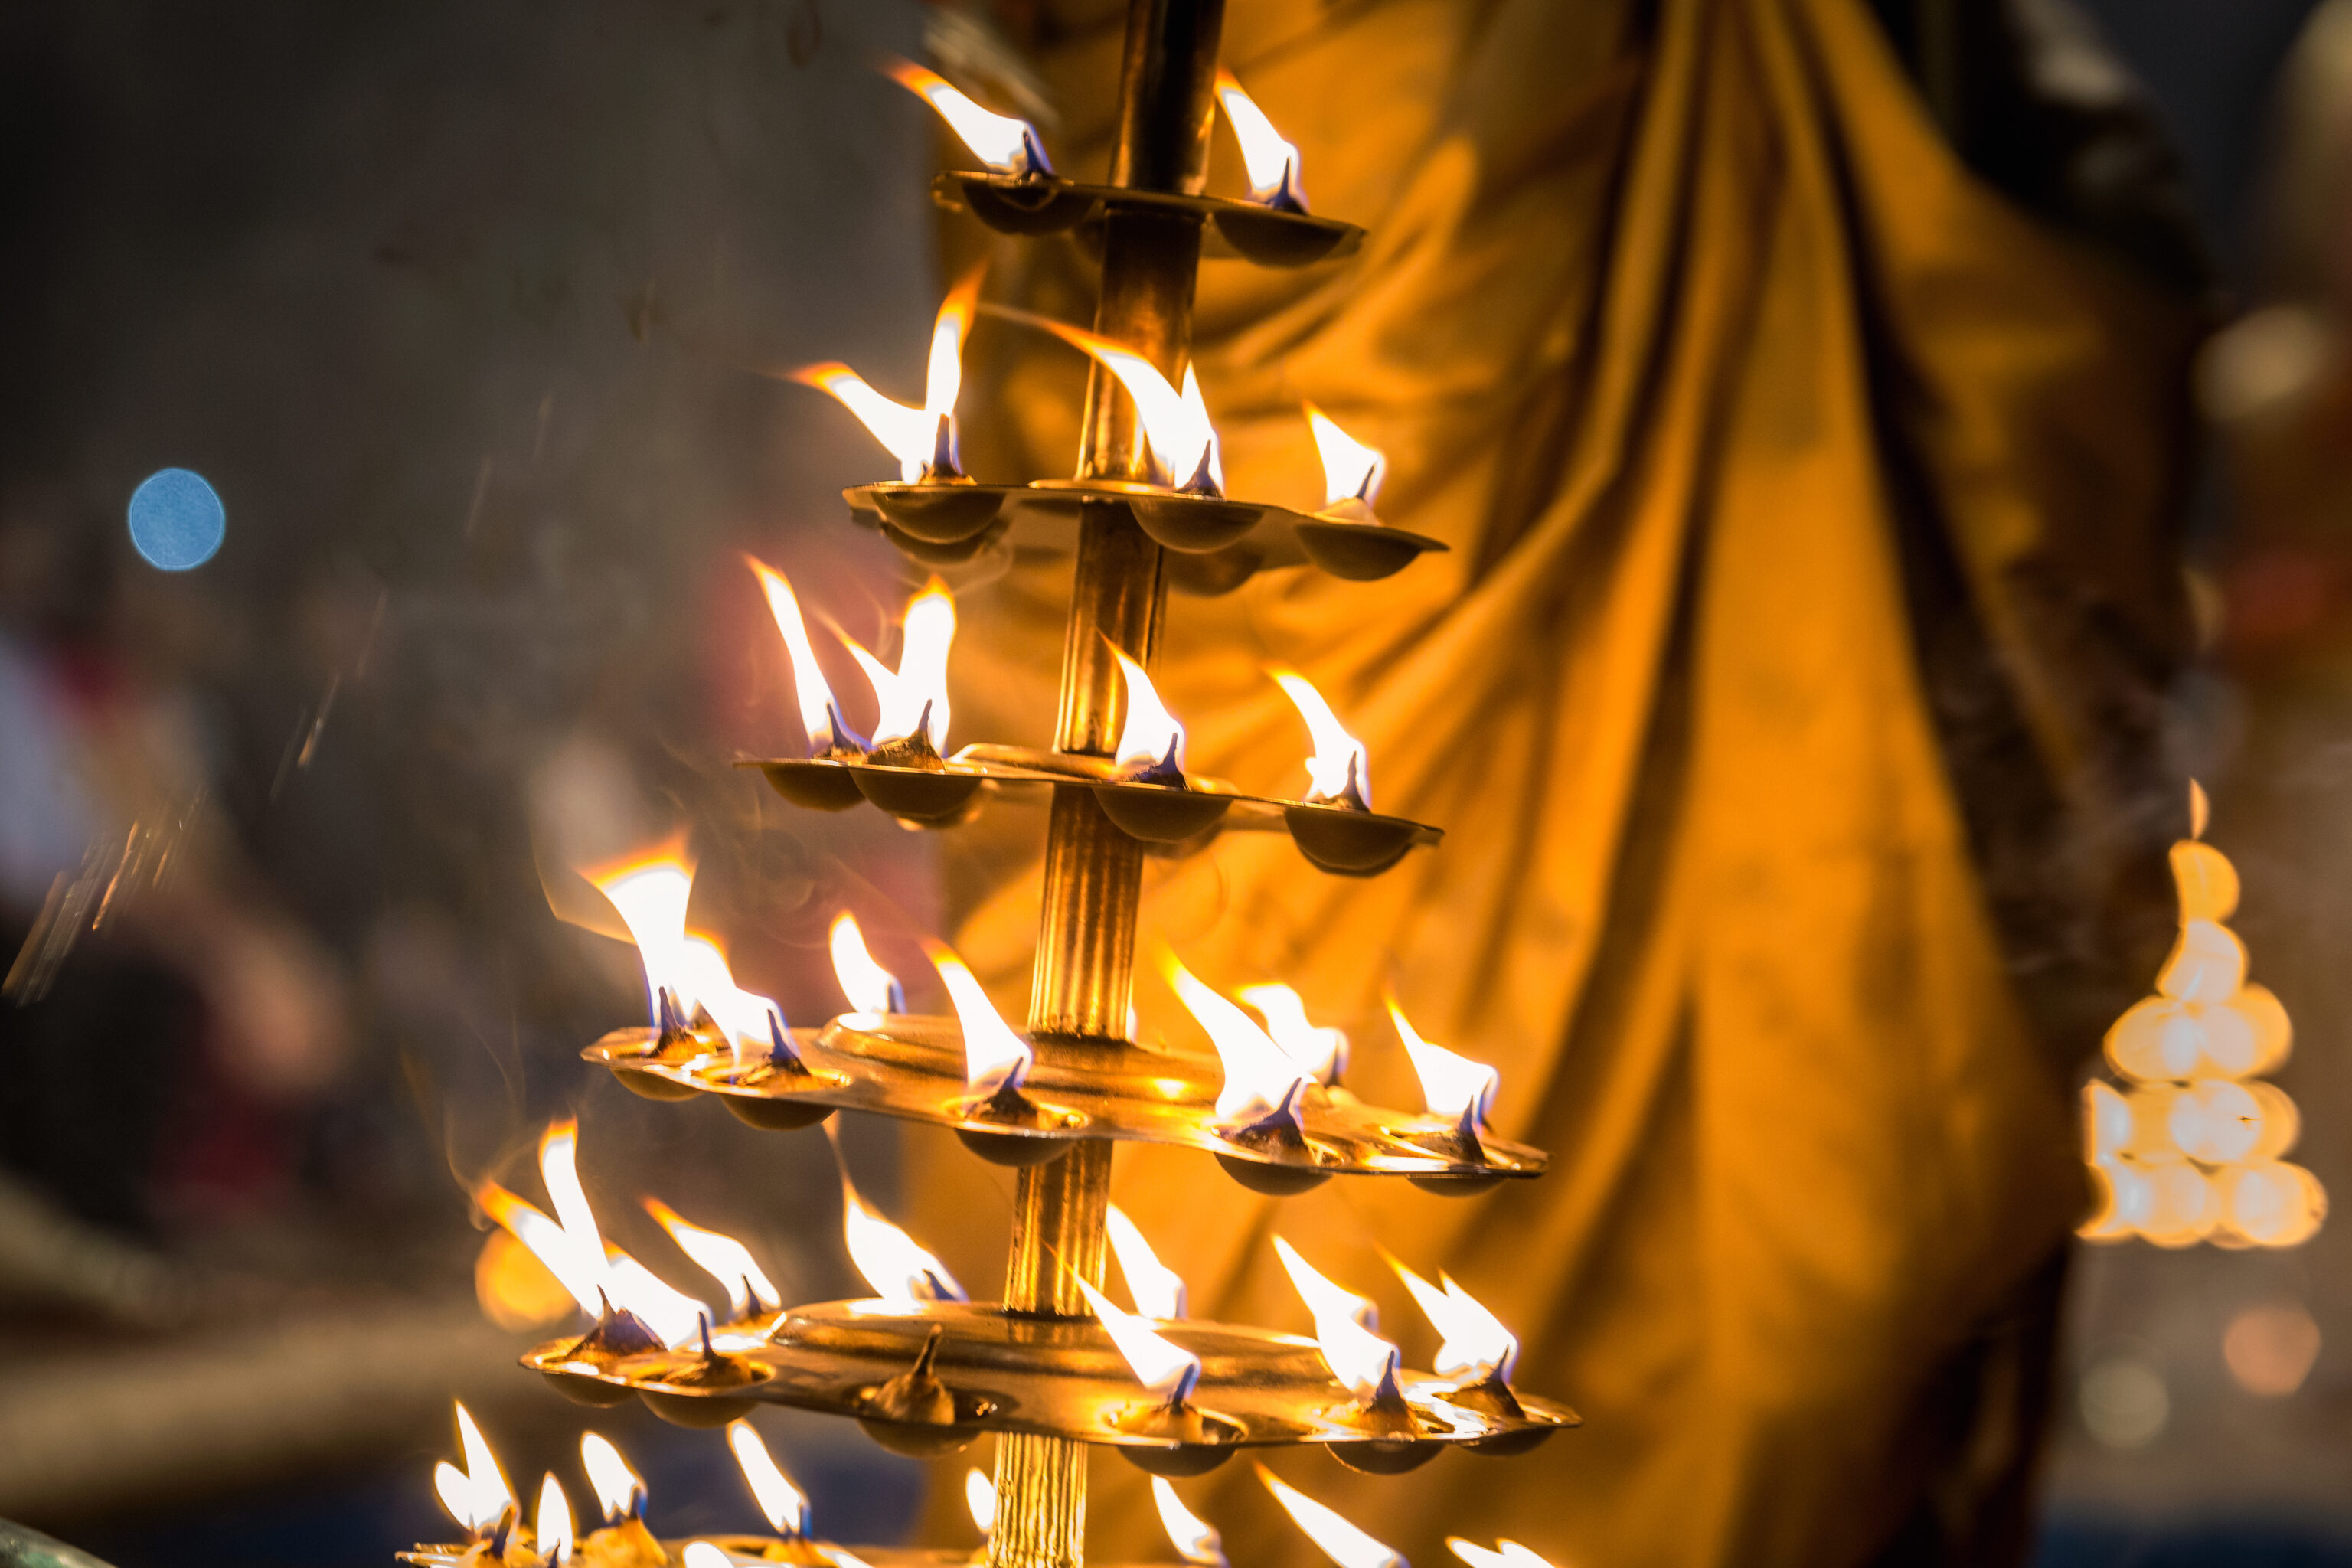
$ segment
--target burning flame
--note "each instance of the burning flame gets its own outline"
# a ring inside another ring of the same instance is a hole
[[[835,918],[829,931],[830,956],[838,983],[854,1013],[876,1016],[905,1011],[904,991],[896,976],[879,965],[870,953],[855,916],[845,910]]]
[[[1220,68],[1215,79],[1215,89],[1238,141],[1251,184],[1250,200],[1303,213],[1307,207],[1299,175],[1299,154],[1295,145],[1283,138],[1231,73]]]
[[[623,1251],[604,1243],[576,1173],[577,1122],[568,1121],[550,1125],[541,1142],[540,1168],[558,1218],[553,1219],[493,1181],[480,1184],[474,1195],[486,1213],[531,1251],[591,1317],[601,1317],[608,1305],[631,1311],[672,1347],[695,1340],[705,1308],[667,1286]]]
[[[925,1301],[964,1301],[970,1298],[944,1265],[904,1231],[865,1205],[844,1171],[843,1177],[845,1241],[855,1265],[879,1299],[895,1308],[909,1308]]]
[[[535,1537],[540,1556],[550,1565],[560,1564],[571,1555],[574,1542],[574,1521],[568,1498],[557,1479],[551,1473],[544,1474],[536,1510]]]
[[[1124,652],[1112,648],[1123,678],[1126,694],[1126,714],[1115,757],[1121,767],[1138,763],[1147,768],[1169,763],[1181,773],[1184,764],[1185,731],[1161,702],[1147,670]]]
[[[1200,1359],[1156,1333],[1142,1318],[1122,1310],[1082,1278],[1076,1278],[1076,1283],[1147,1393],[1158,1400],[1170,1405],[1180,1404],[1190,1394],[1202,1372]]]
[[[693,873],[693,866],[673,854],[662,853],[588,874],[589,879],[618,911],[638,951],[646,979],[649,1012],[656,1027],[662,1023],[658,992],[669,985],[678,966],[677,949],[682,945]]]
[[[1442,1289],[1433,1285],[1391,1256],[1389,1261],[1442,1338],[1435,1368],[1440,1375],[1472,1383],[1492,1376],[1507,1384],[1514,1372],[1519,1349],[1517,1340],[1495,1315],[1448,1275],[1441,1272]]]
[[[453,1402],[464,1468],[440,1460],[435,1470],[436,1489],[445,1509],[457,1523],[477,1535],[492,1528],[508,1510],[515,1506],[512,1493],[496,1458],[463,1403]]]
[[[1411,1568],[1404,1557],[1352,1524],[1334,1510],[1286,1485],[1261,1463],[1255,1462],[1259,1478],[1296,1523],[1339,1568]]]
[[[1496,1550],[1486,1548],[1458,1537],[1448,1536],[1444,1543],[1470,1568],[1552,1568],[1552,1564],[1528,1547],[1508,1539],[1497,1539]]]
[[[588,874],[589,878],[620,914],[637,948],[645,970],[655,1026],[663,1025],[660,994],[668,991],[681,1021],[689,1020],[699,1006],[726,1034],[739,1064],[744,1041],[765,1047],[772,1030],[784,1027],[782,1011],[772,999],[737,987],[721,950],[708,937],[684,930],[694,873],[690,864],[665,851]]]
[[[581,1439],[582,1462],[598,1500],[603,1520],[609,1524],[629,1517],[642,1517],[647,1496],[645,1484],[610,1441],[593,1431],[584,1432]]]
[[[1038,323],[1102,363],[1122,383],[1136,405],[1160,481],[1175,488],[1222,494],[1221,459],[1215,433],[1193,373],[1188,365],[1182,390],[1171,384],[1159,369],[1137,352],[1092,331],[1042,318],[1023,317]]]
[[[1184,1279],[1163,1264],[1130,1218],[1114,1205],[1108,1207],[1106,1220],[1109,1240],[1139,1315],[1164,1321],[1182,1319],[1186,1314],[1187,1294]]]
[[[1185,1508],[1168,1479],[1155,1476],[1150,1482],[1153,1497],[1164,1528],[1174,1548],[1184,1561],[1202,1568],[1228,1568],[1219,1531]]]
[[[751,1316],[754,1307],[766,1313],[781,1309],[781,1294],[741,1243],[731,1237],[695,1226],[657,1199],[647,1196],[643,1205],[696,1265],[722,1283],[728,1293],[730,1321],[740,1321]]]
[[[1237,994],[1241,1001],[1259,1012],[1265,1019],[1268,1034],[1289,1057],[1327,1088],[1337,1083],[1346,1068],[1349,1044],[1347,1035],[1338,1027],[1312,1026],[1298,994],[1287,984],[1267,984],[1244,987]]]
[[[885,68],[892,79],[929,103],[975,157],[993,171],[1016,176],[1054,173],[1034,130],[1027,121],[986,110],[936,73],[909,61],[897,60]]]
[[[1376,500],[1387,470],[1384,452],[1353,439],[1310,401],[1304,405],[1325,471],[1327,509],[1352,500],[1360,501],[1369,509]]]
[[[875,689],[878,711],[873,742],[877,748],[887,742],[906,739],[923,730],[933,749],[944,755],[949,731],[950,705],[947,686],[947,663],[958,626],[953,598],[941,580],[934,576],[909,604],[902,617],[902,642],[898,670],[892,670],[853,639],[842,638]]]
[[[777,1534],[792,1540],[805,1536],[809,1524],[810,1500],[782,1470],[754,1427],[747,1420],[738,1419],[727,1424],[726,1437],[761,1511]]]
[[[902,483],[920,483],[939,451],[940,422],[927,411],[901,405],[877,392],[845,363],[824,362],[793,370],[790,378],[832,395],[858,418],[881,445],[898,459]]]
[[[1267,671],[1294,702],[1309,729],[1316,751],[1307,763],[1312,786],[1307,798],[1311,802],[1321,801],[1349,803],[1368,810],[1370,806],[1368,753],[1363,744],[1345,731],[1319,692],[1297,670],[1273,665]]]
[[[693,1541],[684,1545],[681,1561],[683,1568],[735,1568],[735,1559],[723,1548],[709,1541]]]
[[[996,1489],[989,1477],[977,1468],[968,1468],[964,1482],[964,1494],[970,1514],[981,1533],[985,1537],[992,1534],[996,1503]]]
[[[977,308],[985,263],[971,268],[952,286],[937,313],[927,366],[925,416],[933,422],[935,432],[940,422],[951,419],[961,389],[961,353]]]
[[[592,1247],[579,1247],[562,1226],[540,1210],[494,1182],[482,1182],[473,1195],[488,1217],[520,1241],[556,1278],[586,1315],[596,1317],[604,1310],[606,1278],[600,1242]]]
[[[926,942],[926,952],[948,989],[961,1027],[965,1053],[967,1089],[974,1098],[986,1099],[1003,1092],[1017,1091],[1034,1062],[1034,1047],[1002,1020],[965,963],[943,944]]]
[[[790,378],[826,393],[842,403],[899,462],[901,481],[911,484],[929,479],[954,479],[961,477],[953,412],[961,387],[961,353],[977,307],[984,266],[969,272],[950,289],[936,317],[927,364],[925,405],[919,409],[901,405],[877,391],[845,363],[824,362],[793,370]]]
[[[786,578],[747,553],[744,559],[757,575],[787,650],[793,675],[795,695],[812,756],[820,758],[834,749],[836,738],[855,743],[839,714],[838,706],[815,656],[796,596]]]
[[[1295,1287],[1314,1315],[1317,1340],[1334,1375],[1360,1399],[1370,1400],[1393,1393],[1401,1355],[1397,1347],[1372,1331],[1377,1326],[1377,1306],[1368,1299],[1346,1290],[1315,1270],[1285,1238],[1276,1236],[1273,1244]]]
[[[1162,969],[1168,983],[1211,1037],[1224,1071],[1216,1106],[1218,1116],[1229,1124],[1275,1113],[1292,1100],[1307,1079],[1298,1064],[1237,1006],[1195,978],[1171,952],[1162,956]]]
[[[607,1267],[607,1290],[613,1301],[647,1324],[671,1348],[693,1343],[698,1339],[710,1314],[705,1303],[675,1289],[620,1248],[607,1242],[604,1248]]]
[[[1422,1084],[1428,1111],[1454,1121],[1465,1135],[1475,1136],[1485,1130],[1487,1115],[1499,1084],[1499,1070],[1425,1041],[1415,1032],[1392,995],[1386,999],[1387,1008]]]

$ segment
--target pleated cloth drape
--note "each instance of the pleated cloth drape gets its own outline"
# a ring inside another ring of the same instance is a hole
[[[1279,836],[1236,835],[1151,873],[1144,929],[1220,988],[1280,978],[1357,1038],[1352,1083],[1370,1098],[1419,1104],[1378,998],[1391,984],[1423,1035],[1500,1068],[1499,1131],[1551,1151],[1548,1178],[1467,1202],[1354,1180],[1278,1204],[1245,1194],[1199,1156],[1122,1149],[1116,1198],[1192,1284],[1193,1314],[1308,1330],[1266,1239],[1282,1231],[1327,1273],[1383,1300],[1385,1327],[1424,1366],[1435,1343],[1375,1250],[1455,1276],[1520,1332],[1520,1384],[1575,1404],[1590,1425],[1515,1461],[1450,1456],[1402,1479],[1354,1476],[1311,1450],[1277,1458],[1280,1471],[1428,1568],[1448,1535],[1515,1538],[1578,1568],[1867,1563],[1927,1518],[1950,1551],[2031,1447],[2032,1336],[2003,1362],[1988,1333],[2053,1258],[2084,1202],[2064,1064],[2071,1049],[2021,998],[2036,959],[2010,940],[1970,778],[2079,826],[2125,789],[2119,753],[2185,640],[2171,541],[2187,307],[2042,227],[1970,177],[1946,149],[1859,0],[1405,0],[1357,5],[1231,5],[1225,58],[1301,153],[1313,205],[1371,231],[1357,258],[1295,273],[1209,262],[1199,288],[1197,357],[1234,494],[1313,507],[1322,493],[1302,398],[1391,458],[1381,514],[1453,547],[1377,585],[1276,573],[1220,599],[1173,601],[1160,689],[1190,728],[1192,766],[1258,789],[1302,790],[1307,733],[1262,664],[1299,665],[1370,747],[1375,805],[1446,827],[1445,844],[1370,882],[1314,873]],[[1051,725],[1067,564],[1027,560],[965,600],[954,696],[958,740],[1042,740]],[[967,450],[990,479],[1066,473],[1084,368],[1066,348],[1001,321],[977,334],[965,398]],[[1039,816],[1009,809],[946,845],[964,949],[1017,1018],[1034,941]],[[1115,88],[1118,7],[1099,0],[1040,26],[1064,168],[1098,172]],[[986,1280],[1003,1210],[964,1156],[919,1140],[917,1230]],[[1307,1563],[1313,1552],[1240,1463],[1182,1488],[1241,1563]],[[1103,1562],[1167,1559],[1140,1474],[1099,1460],[1089,1555]],[[1078,252],[1000,244],[991,295],[1084,321],[1089,297]],[[2097,909],[2129,859],[2123,835],[2038,870]],[[1146,1034],[1205,1044],[1147,963],[1136,987]],[[2009,716],[2016,744],[1951,754],[1968,704]]]

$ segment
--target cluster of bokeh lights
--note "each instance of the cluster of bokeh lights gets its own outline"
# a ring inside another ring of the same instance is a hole
[[[2191,836],[2172,845],[2169,860],[2181,907],[2179,935],[2158,978],[2156,993],[2129,1008],[2107,1032],[2105,1056],[2125,1088],[2095,1079],[2084,1088],[2086,1152],[2100,1203],[2079,1234],[2091,1240],[2144,1239],[2160,1246],[2293,1247],[2309,1238],[2326,1217],[2326,1194],[2310,1172],[2284,1159],[2301,1131],[2299,1112],[2283,1090],[2261,1079],[2286,1060],[2293,1029],[2284,1007],[2267,988],[2246,981],[2248,951],[2225,922],[2237,907],[2240,883],[2231,862],[2201,838],[2207,811],[2202,791],[2192,785]]]

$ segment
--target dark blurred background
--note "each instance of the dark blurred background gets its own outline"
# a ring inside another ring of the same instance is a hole
[[[634,1204],[644,1190],[748,1241],[798,1299],[848,1288],[824,1145],[751,1133],[709,1104],[647,1108],[575,1060],[579,1046],[643,1009],[635,955],[550,913],[583,867],[685,830],[702,866],[694,905],[744,980],[799,1018],[833,1010],[824,923],[846,899],[895,968],[934,921],[925,846],[867,814],[786,819],[727,759],[793,742],[781,652],[740,552],[782,565],[813,605],[872,642],[908,586],[904,567],[842,524],[835,490],[876,473],[876,455],[835,408],[766,373],[816,358],[845,358],[887,386],[918,380],[937,289],[926,110],[871,69],[877,50],[920,53],[927,9],[908,0],[341,5],[19,0],[0,23],[0,960],[18,963],[0,1036],[0,1508],[122,1563],[362,1564],[446,1531],[430,1495],[455,1394],[470,1402],[519,1479],[557,1468],[574,1490],[581,1416],[511,1367],[536,1331],[484,1315],[467,1185],[494,1173],[530,1192],[529,1146],[551,1118],[579,1114],[587,1184],[617,1239],[674,1278],[686,1268]],[[2079,1258],[2042,1557],[2056,1564],[2352,1563],[2352,1247],[2342,1221],[2287,1253],[2094,1248]],[[2179,747],[2216,798],[2212,836],[2246,876],[2242,935],[2301,1029],[2284,1084],[2306,1113],[2303,1159],[2339,1194],[2352,1181],[2352,576],[2325,529],[2248,521],[2246,468],[2217,455],[2197,521],[2215,658],[2179,694]],[[2097,0],[2086,7],[2179,142],[2217,279],[2217,320],[2282,289],[2276,87],[2310,0]],[[888,1540],[913,1517],[924,1477],[846,1433],[779,1415],[761,1418],[836,1539]],[[714,1435],[673,1432],[632,1411],[595,1417],[647,1475],[664,1532],[757,1524]],[[134,488],[165,467],[202,473],[226,509],[223,548],[194,572],[160,572],[135,551],[124,518]],[[888,1200],[892,1135],[861,1124],[846,1153],[870,1196]]]

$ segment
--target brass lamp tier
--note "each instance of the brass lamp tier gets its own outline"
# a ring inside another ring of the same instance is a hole
[[[745,1122],[775,1129],[814,1126],[838,1109],[874,1112],[953,1129],[978,1154],[1008,1166],[1042,1165],[1091,1138],[1148,1142],[1203,1150],[1254,1190],[1296,1192],[1335,1175],[1401,1175],[1441,1194],[1469,1195],[1507,1179],[1538,1176],[1549,1162],[1540,1151],[1486,1135],[1469,1137],[1444,1117],[1370,1106],[1344,1089],[1312,1086],[1295,1100],[1289,1128],[1270,1130],[1263,1119],[1234,1126],[1216,1112],[1222,1073],[1214,1058],[1129,1048],[1108,1059],[1101,1044],[1034,1039],[1035,1061],[1017,1092],[976,1099],[966,1087],[962,1029],[953,1017],[852,1014],[817,1029],[792,1031],[800,1070],[778,1070],[764,1048],[748,1047],[740,1056],[716,1029],[616,1030],[583,1051],[583,1058],[607,1067],[630,1088],[656,1099],[715,1093]]]
[[[698,1541],[717,1546],[736,1562],[789,1564],[796,1568],[836,1568],[822,1549],[845,1552],[870,1568],[968,1568],[982,1556],[971,1552],[905,1547],[841,1546],[832,1542],[745,1534],[707,1534],[659,1542],[670,1563],[682,1563],[687,1546]],[[425,1543],[395,1554],[397,1561],[421,1568],[497,1568],[499,1560],[488,1557],[481,1546]]]
[[[1228,592],[1259,571],[1310,564],[1346,581],[1377,581],[1394,574],[1423,554],[1449,550],[1444,542],[1382,523],[1359,500],[1307,514],[1275,505],[1193,493],[1134,480],[1040,480],[1017,487],[950,479],[868,483],[844,490],[853,519],[878,531],[909,558],[938,567],[968,562],[993,543],[1067,552],[1084,504],[1118,505],[1153,542],[1174,552],[1172,584],[1202,596]]]
[[[1180,1400],[1146,1391],[1099,1321],[1011,1312],[996,1303],[862,1300],[801,1306],[771,1321],[713,1330],[713,1348],[613,1354],[591,1337],[551,1342],[521,1358],[584,1403],[608,1403],[636,1393],[662,1417],[685,1426],[719,1426],[762,1401],[856,1418],[886,1448],[927,1457],[957,1451],[985,1433],[1022,1433],[1114,1448],[1141,1468],[1170,1476],[1204,1473],[1244,1447],[1318,1443],[1359,1468],[1410,1469],[1448,1447],[1517,1453],[1580,1419],[1567,1407],[1482,1381],[1444,1380],[1423,1372],[1400,1372],[1385,1397],[1362,1400],[1334,1378],[1315,1340],[1254,1328],[1192,1320],[1150,1323],[1152,1332],[1199,1360],[1199,1378]]]
[[[932,185],[934,199],[951,209],[967,211],[986,226],[1000,233],[1033,237],[1065,233],[1122,214],[1187,218],[1204,225],[1203,255],[1239,258],[1265,267],[1289,268],[1348,257],[1359,247],[1365,231],[1349,223],[1255,201],[1072,181],[1053,174],[956,171],[937,175]]]
[[[1188,775],[1171,784],[1127,776],[1110,758],[976,743],[944,760],[926,755],[921,765],[886,763],[854,756],[805,759],[743,759],[736,765],[759,768],[783,798],[804,808],[834,812],[868,802],[913,826],[947,827],[969,819],[991,786],[1083,784],[1091,788],[1104,815],[1125,835],[1150,845],[1199,847],[1227,826],[1281,827],[1312,865],[1333,875],[1368,877],[1388,870],[1415,846],[1433,846],[1443,838],[1442,829],[1335,802],[1297,800],[1245,794],[1217,779]]]

